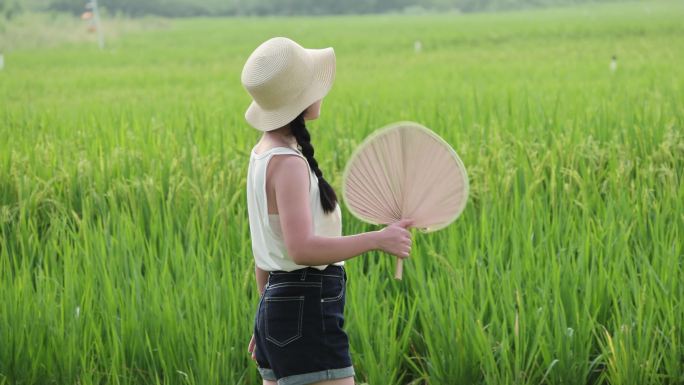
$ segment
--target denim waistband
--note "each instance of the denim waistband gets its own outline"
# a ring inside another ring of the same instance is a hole
[[[323,270],[321,270],[311,267],[302,268],[291,271],[270,271],[268,280],[272,283],[276,281],[281,282],[290,281],[288,282],[297,281],[320,281],[323,276],[344,277],[346,278],[346,273],[344,267],[342,266],[330,264]]]

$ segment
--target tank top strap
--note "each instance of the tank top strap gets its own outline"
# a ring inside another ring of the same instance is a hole
[[[270,151],[272,155],[273,154],[293,154],[298,155],[306,159],[304,155],[297,149],[289,147],[284,147],[280,146],[282,147],[274,147],[266,151]]]

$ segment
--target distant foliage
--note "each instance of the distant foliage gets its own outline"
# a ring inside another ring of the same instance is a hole
[[[10,19],[21,11],[22,7],[21,8],[22,4],[20,0],[0,0],[0,19]]]
[[[323,0],[181,0],[99,0],[99,5],[110,12],[133,16],[155,15],[171,17],[210,16],[271,15],[308,15],[331,14],[361,14],[399,12],[414,12],[418,9],[430,12],[455,11],[468,12],[506,10],[594,2],[604,2],[612,0],[440,0]],[[63,11],[78,13],[82,12],[85,0],[3,0],[0,4],[0,11],[7,5],[24,4],[24,9]]]

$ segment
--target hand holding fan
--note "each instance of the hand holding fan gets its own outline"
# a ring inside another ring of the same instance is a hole
[[[414,227],[425,233],[442,229],[451,223],[461,214],[467,201],[469,185],[466,170],[457,154],[449,144],[428,128],[413,122],[398,122],[382,128],[369,135],[353,153],[345,168],[343,179],[343,197],[351,213],[359,219],[371,224],[388,224],[404,219],[412,219]],[[398,257],[395,278],[402,279],[402,259]]]

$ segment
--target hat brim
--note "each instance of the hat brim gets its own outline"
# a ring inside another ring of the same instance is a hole
[[[321,49],[306,49],[312,60],[314,75],[311,85],[291,104],[285,107],[278,109],[267,110],[258,105],[255,101],[252,101],[245,114],[245,118],[250,125],[261,131],[270,131],[282,127],[290,122],[309,106],[326,95],[331,88],[335,77],[335,55],[332,47]]]

